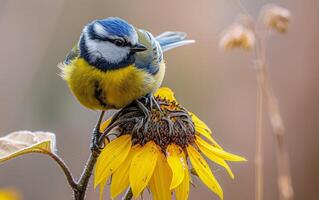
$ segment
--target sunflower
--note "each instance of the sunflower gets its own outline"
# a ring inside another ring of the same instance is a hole
[[[104,130],[111,122],[123,122],[114,127],[112,134],[116,134],[117,137],[105,146],[98,158],[95,169],[94,187],[100,186],[100,198],[102,198],[104,187],[110,178],[110,187],[111,199],[115,198],[129,188],[130,188],[134,198],[139,197],[146,188],[150,190],[154,200],[171,200],[174,192],[177,200],[187,200],[189,194],[191,178],[191,174],[198,176],[201,181],[213,192],[223,199],[223,190],[216,179],[203,155],[212,161],[225,168],[229,175],[234,178],[233,172],[231,170],[226,161],[246,161],[245,158],[224,151],[220,145],[213,139],[211,131],[204,122],[199,119],[196,115],[188,111],[177,102],[172,91],[168,88],[160,88],[154,95],[158,109],[149,109],[147,117],[137,109],[133,107],[124,108],[115,115],[112,120],[107,120],[102,126]]]

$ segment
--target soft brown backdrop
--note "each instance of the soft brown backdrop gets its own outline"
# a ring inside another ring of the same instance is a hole
[[[90,133],[98,114],[83,108],[73,98],[65,84],[56,74],[60,72],[56,66],[62,60],[78,39],[82,27],[91,20],[111,16],[119,16],[139,27],[149,30],[155,34],[168,30],[186,31],[197,43],[191,46],[180,48],[165,54],[167,65],[167,73],[164,84],[174,89],[177,97],[184,105],[202,117],[214,131],[216,139],[229,151],[246,156],[250,162],[231,164],[236,177],[233,182],[221,168],[212,166],[217,177],[224,190],[226,200],[254,200],[254,170],[253,166],[255,145],[255,115],[256,83],[250,54],[240,51],[236,51],[225,54],[218,47],[219,33],[231,23],[240,10],[231,0],[180,0],[176,1],[166,0],[155,1],[145,0],[27,0],[0,0],[0,136],[4,135],[12,131],[23,129],[52,131],[56,133],[59,153],[66,161],[76,176],[80,174],[89,152]],[[299,1],[272,1],[290,9],[294,15],[288,36],[275,36],[269,41],[268,60],[271,67],[271,75],[287,129],[289,149],[291,156],[293,182],[295,189],[296,199],[316,200],[319,187],[319,108],[318,104],[319,100],[319,58],[319,23],[318,16],[319,2],[315,0]],[[64,200],[71,199],[71,192],[57,166],[45,156],[29,155],[0,165],[0,187],[13,186],[20,190],[26,200]],[[267,120],[265,120],[264,132],[265,150],[265,200],[277,200],[276,174],[273,136]],[[192,188],[190,199],[218,199],[196,179],[197,188]],[[252,14],[256,15],[262,5],[270,1],[241,0]],[[97,199],[97,193],[90,187],[88,191],[88,200]]]

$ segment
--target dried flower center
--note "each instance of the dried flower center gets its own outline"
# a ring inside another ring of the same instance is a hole
[[[194,125],[188,112],[180,105],[174,101],[170,101],[159,97],[156,97],[155,99],[159,106],[161,110],[156,108],[148,109],[148,114],[146,115],[139,109],[133,106],[126,107],[119,112],[121,112],[118,117],[118,120],[133,119],[135,120],[127,120],[127,123],[122,123],[119,125],[119,129],[122,134],[131,134],[133,144],[139,144],[143,145],[150,141],[153,141],[162,148],[163,152],[168,145],[173,143],[183,148],[190,144],[194,143],[195,132]]]

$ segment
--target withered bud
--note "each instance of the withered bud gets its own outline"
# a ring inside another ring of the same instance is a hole
[[[266,26],[271,29],[273,29],[279,32],[280,33],[286,33],[288,29],[289,23],[291,18],[291,14],[289,10],[285,8],[275,5],[269,5],[265,6],[262,13],[263,17],[263,21]]]
[[[253,47],[255,43],[255,36],[252,30],[239,23],[234,23],[234,24],[224,31],[220,40],[220,44],[219,44],[221,48],[226,50],[231,49],[238,48],[242,48],[246,50],[251,50]]]

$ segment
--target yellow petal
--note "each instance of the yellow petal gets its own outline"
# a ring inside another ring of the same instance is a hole
[[[160,154],[159,149],[158,149],[156,144],[152,141],[150,141],[142,147],[141,146],[142,150],[135,154],[135,155],[132,160],[131,167],[130,165],[129,178],[130,184],[134,198],[137,198],[144,189],[148,183],[150,179],[151,178],[155,168],[158,156]]]
[[[171,170],[169,166],[163,153],[160,153],[158,159],[154,172],[149,184],[151,191],[154,200],[171,200],[171,192],[169,186],[171,182],[172,174]]]
[[[191,115],[192,120],[194,123],[196,127],[201,128],[205,130],[211,134],[212,132],[210,128],[201,120],[193,113],[189,111],[190,117]]]
[[[98,184],[100,184],[104,179],[108,179],[113,172],[121,165],[127,156],[131,148],[131,136],[129,135],[123,135],[109,143],[102,151],[98,158],[95,169],[94,189]]]
[[[201,120],[194,114],[194,113],[190,112],[189,113],[195,126],[195,130],[197,133],[202,135],[218,148],[222,149],[222,148],[213,138],[211,134],[212,134],[212,132],[210,128]]]
[[[166,87],[162,87],[160,88],[155,92],[154,96],[158,96],[162,98],[164,98],[170,101],[176,101],[176,99],[175,99],[173,91],[170,88]]]
[[[184,173],[187,163],[186,165],[185,157],[184,153],[181,148],[180,148],[174,144],[172,144],[167,147],[167,161],[172,171],[173,175],[172,180],[170,184],[170,189],[176,188],[179,184],[183,181],[185,172]]]
[[[103,195],[105,186],[107,182],[107,179],[104,179],[100,184],[99,192],[99,196],[100,200],[103,200]]]
[[[214,154],[223,159],[229,161],[237,162],[240,161],[247,161],[246,159],[240,156],[239,156],[226,152],[223,150],[217,148],[204,141],[204,140],[197,136],[196,135],[196,140],[195,140],[198,146],[203,148],[207,153],[207,150],[210,154]]]
[[[106,120],[106,121],[101,124],[100,129],[101,132],[104,132],[105,130],[109,125],[112,120],[112,117],[110,117],[110,118]]]
[[[214,154],[206,148],[202,146],[196,141],[196,143],[198,147],[204,155],[210,159],[212,161],[220,165],[225,168],[232,179],[234,178],[234,175],[230,168],[224,159],[221,158]]]
[[[205,160],[200,154],[193,146],[189,145],[187,148],[187,150],[191,163],[199,177],[207,187],[217,194],[222,200],[223,198],[223,193],[222,189],[214,176],[211,171],[210,168]]]
[[[189,195],[190,183],[190,179],[188,169],[187,167],[184,171],[184,178],[181,184],[175,189],[176,195],[176,199],[179,200],[187,200]]]
[[[130,152],[126,159],[125,160],[117,170],[116,170],[112,176],[111,186],[110,188],[111,194],[111,198],[114,199],[115,198],[125,190],[129,185],[129,171],[131,163],[132,160],[136,153],[138,153],[141,149],[141,147],[139,146],[136,146],[132,147]]]
[[[197,134],[197,135],[201,135],[203,136],[215,146],[220,149],[224,149],[217,143],[217,141],[213,139],[210,133],[203,129],[199,128],[196,128],[195,126],[195,130]]]
[[[0,200],[22,200],[22,196],[16,189],[12,188],[3,188],[5,189],[0,189]]]

